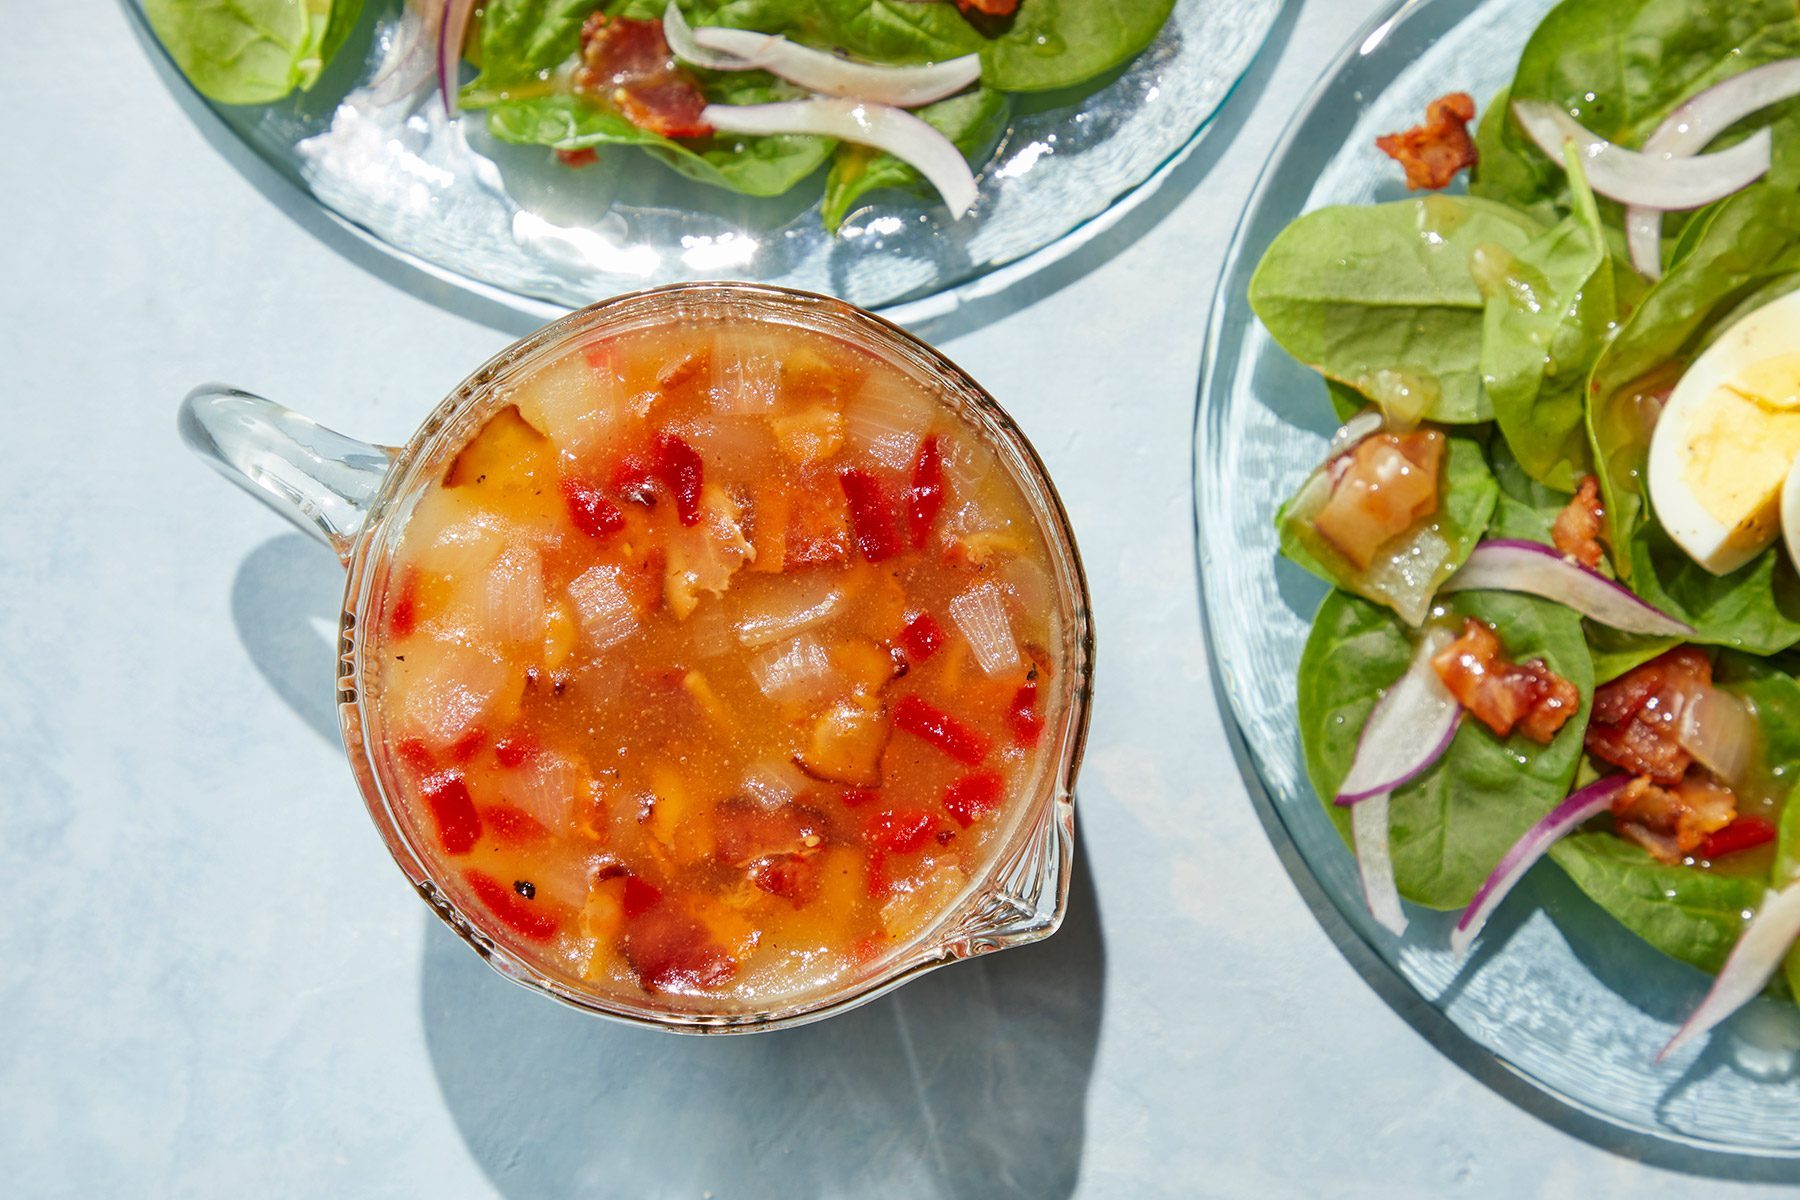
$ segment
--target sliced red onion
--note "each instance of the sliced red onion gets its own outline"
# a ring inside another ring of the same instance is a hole
[[[1364,725],[1353,762],[1335,798],[1336,805],[1347,806],[1396,790],[1421,775],[1446,752],[1460,723],[1462,708],[1443,684],[1432,665],[1432,658],[1453,639],[1447,630],[1436,628],[1425,631],[1405,673],[1381,696]]]
[[[1573,141],[1582,156],[1592,190],[1622,203],[1668,211],[1698,208],[1739,191],[1767,173],[1772,163],[1772,136],[1766,128],[1730,149],[1706,155],[1683,158],[1632,151],[1596,136],[1555,105],[1539,101],[1519,100],[1512,109],[1530,138],[1551,158],[1561,162],[1564,143]]]
[[[1719,688],[1707,686],[1694,693],[1682,707],[1677,734],[1678,743],[1704,766],[1729,784],[1736,786],[1746,781],[1755,758],[1758,731],[1755,716],[1743,699]]]
[[[1356,805],[1351,814],[1352,840],[1366,905],[1377,922],[1397,936],[1404,934],[1407,923],[1398,895],[1389,846],[1389,794],[1379,793]]]
[[[1800,934],[1800,883],[1792,883],[1777,892],[1771,891],[1753,917],[1749,920],[1707,995],[1656,1057],[1658,1064],[1681,1046],[1712,1029],[1761,992]]]
[[[703,50],[735,55],[753,67],[762,69],[817,93],[909,108],[927,104],[959,92],[980,79],[981,58],[974,54],[920,66],[899,66],[862,63],[795,43],[781,36],[723,27],[706,27],[693,31],[693,40]]]
[[[899,108],[841,98],[817,98],[745,106],[708,105],[701,118],[720,132],[759,135],[804,134],[833,138],[882,150],[913,166],[941,195],[955,220],[966,214],[978,198],[975,178],[963,156],[950,139],[919,118]]]
[[[675,0],[670,0],[663,19],[664,37],[672,52],[681,60],[708,69],[726,71],[738,71],[755,69],[757,65],[737,55],[709,50],[696,41],[693,30],[681,12]]]
[[[1451,948],[1458,955],[1465,953],[1491,915],[1529,869],[1563,836],[1600,813],[1609,809],[1616,795],[1632,778],[1626,774],[1618,774],[1600,780],[1575,792],[1534,825],[1506,853],[1477,891],[1451,933]]]
[[[1385,425],[1385,416],[1379,408],[1370,407],[1354,415],[1334,433],[1327,448],[1323,463],[1328,463],[1349,450],[1368,437],[1381,431]]]
[[[1800,94],[1800,59],[1785,59],[1745,71],[1696,94],[1674,110],[1644,143],[1643,153],[1670,158],[1686,158],[1695,155],[1730,126],[1765,107]],[[1654,208],[1631,206],[1624,215],[1632,264],[1649,279],[1660,279],[1662,212]]]
[[[461,56],[469,22],[476,6],[476,0],[445,0],[443,19],[439,27],[437,64],[440,95],[447,115],[454,116],[458,111],[458,99]]]
[[[445,11],[442,0],[407,0],[398,24],[394,28],[379,68],[366,87],[375,104],[385,104],[418,93],[432,77],[439,27]]]
[[[1497,539],[1481,542],[1464,565],[1439,590],[1443,592],[1486,590],[1521,592],[1557,602],[1597,622],[1625,632],[1645,635],[1687,637],[1694,628],[1659,611],[1618,583],[1563,556],[1552,547],[1525,540]]]

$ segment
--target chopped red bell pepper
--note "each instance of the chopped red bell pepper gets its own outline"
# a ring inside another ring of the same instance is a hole
[[[946,811],[960,824],[966,828],[980,818],[998,807],[1004,794],[1004,778],[997,772],[984,772],[966,776],[951,784],[944,793],[943,804]]]
[[[599,159],[597,152],[592,146],[570,150],[558,148],[554,150],[555,157],[566,166],[578,168],[596,164]]]
[[[987,737],[914,695],[906,695],[897,702],[894,709],[894,722],[897,727],[928,742],[955,760],[971,766],[981,763],[987,756],[991,747]]]
[[[394,756],[413,770],[415,774],[422,778],[436,769],[435,758],[422,740],[417,738],[405,738],[395,743]]]
[[[1038,706],[1039,687],[1035,677],[1030,677],[1017,690],[1007,711],[1006,720],[1016,743],[1023,747],[1032,748],[1038,745],[1046,721]]]
[[[622,908],[626,918],[635,918],[641,916],[659,903],[662,898],[661,890],[638,875],[629,875],[626,880],[622,897]]]
[[[540,841],[549,835],[548,829],[527,811],[509,804],[497,804],[480,808],[478,812],[482,827],[501,843],[512,846],[528,845]]]
[[[420,787],[435,823],[440,845],[447,854],[456,855],[465,854],[473,850],[480,836],[481,827],[471,794],[461,775],[452,770],[425,778]]]
[[[1776,825],[1758,816],[1746,814],[1737,816],[1731,823],[1708,835],[1699,847],[1698,856],[1710,860],[1757,847],[1773,841],[1777,835]]]
[[[464,880],[484,906],[502,923],[530,941],[548,941],[560,928],[559,916],[547,906],[528,899],[497,879],[478,870],[468,869],[463,872]]]
[[[892,557],[902,549],[896,526],[893,504],[880,480],[868,472],[858,468],[844,468],[837,473],[848,503],[853,537],[860,551],[870,562],[880,562]]]
[[[614,367],[614,349],[610,341],[587,345],[582,351],[583,358],[589,366],[597,371],[612,371]]]
[[[938,435],[933,434],[923,438],[913,466],[910,485],[906,493],[907,519],[913,547],[922,548],[928,540],[934,523],[943,505],[945,497],[943,462]]]
[[[419,573],[416,567],[408,567],[403,572],[395,600],[390,611],[389,623],[390,635],[396,639],[405,638],[415,631],[417,623],[417,608],[419,584]]]
[[[471,761],[487,740],[487,731],[480,726],[473,726],[468,729],[446,748],[445,753],[450,761],[457,764],[465,764]]]
[[[922,848],[930,838],[936,824],[936,818],[928,811],[912,809],[888,809],[872,814],[864,824],[864,843],[873,851],[881,855],[913,853]]]
[[[561,482],[561,490],[570,519],[577,529],[593,538],[604,539],[622,530],[625,525],[624,517],[619,508],[597,487],[585,480],[574,477],[564,477]]]
[[[527,732],[516,732],[497,742],[495,747],[496,757],[501,766],[509,768],[519,767],[533,758],[540,752],[541,746],[536,737]]]
[[[700,500],[704,478],[704,464],[699,454],[684,440],[666,432],[659,432],[654,441],[654,473],[667,487],[674,498],[680,523],[690,527],[698,524],[700,517]]]
[[[901,645],[910,661],[916,663],[926,661],[946,643],[947,636],[942,628],[929,612],[919,611],[906,621],[901,634]]]
[[[873,789],[847,788],[841,794],[841,799],[846,807],[855,808],[879,798],[879,792]]]

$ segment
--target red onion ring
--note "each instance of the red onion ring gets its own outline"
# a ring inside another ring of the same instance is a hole
[[[1655,1058],[1658,1064],[1683,1045],[1709,1031],[1761,992],[1800,934],[1800,883],[1790,883],[1778,892],[1771,892],[1745,927],[1704,999]]]
[[[1666,211],[1698,208],[1732,194],[1767,174],[1772,162],[1772,135],[1766,128],[1727,150],[1688,158],[1653,155],[1629,150],[1588,131],[1558,106],[1539,101],[1515,100],[1512,110],[1529,137],[1552,159],[1561,162],[1564,143],[1573,142],[1582,157],[1593,191],[1623,203]]]
[[[1529,594],[1559,603],[1597,622],[1625,632],[1654,636],[1691,637],[1693,628],[1651,606],[1617,582],[1568,559],[1553,548],[1536,542],[1507,539],[1482,541],[1463,566],[1439,590],[1445,593],[1469,590],[1498,590]]]
[[[1440,628],[1425,631],[1405,673],[1390,686],[1371,711],[1360,736],[1352,764],[1333,802],[1340,806],[1351,806],[1382,793],[1390,793],[1419,777],[1443,755],[1453,740],[1462,716],[1462,708],[1444,686],[1432,665],[1432,658],[1452,640],[1449,631]]]

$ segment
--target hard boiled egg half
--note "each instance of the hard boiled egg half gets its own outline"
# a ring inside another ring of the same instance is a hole
[[[1729,327],[1683,374],[1660,414],[1651,442],[1648,466],[1649,494],[1656,516],[1672,539],[1707,571],[1724,575],[1747,562],[1776,540],[1785,521],[1790,531],[1800,530],[1800,483],[1785,488],[1800,457],[1800,290],[1765,304]]]

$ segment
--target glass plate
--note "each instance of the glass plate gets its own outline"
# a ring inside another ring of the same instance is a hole
[[[1284,0],[1180,0],[1160,39],[1124,70],[1072,102],[1024,98],[1001,148],[981,174],[981,197],[972,215],[954,224],[940,208],[883,196],[855,211],[836,239],[822,228],[818,211],[823,171],[780,198],[750,199],[685,180],[634,149],[606,150],[603,164],[580,169],[562,167],[543,149],[493,142],[480,119],[447,125],[435,92],[387,103],[371,85],[396,39],[400,0],[376,0],[314,90],[265,107],[209,105],[235,136],[359,235],[418,267],[535,315],[546,316],[622,292],[673,282],[725,278],[772,283],[833,294],[867,308],[907,307],[898,316],[911,320],[935,316],[1059,258],[1121,214],[1192,145],[1260,48]],[[128,5],[142,19],[142,0]]]
[[[1530,1097],[1526,1104],[1586,1133],[1581,1115],[1685,1148],[1800,1159],[1800,1015],[1792,1005],[1758,1000],[1704,1044],[1657,1068],[1652,1058],[1706,989],[1707,977],[1652,950],[1592,905],[1550,864],[1535,868],[1503,907],[1470,961],[1460,967],[1447,948],[1454,916],[1407,906],[1411,924],[1401,940],[1377,926],[1363,908],[1354,862],[1306,780],[1294,720],[1297,662],[1325,585],[1276,556],[1275,509],[1317,462],[1333,425],[1322,382],[1268,339],[1245,300],[1250,276],[1268,244],[1296,215],[1322,205],[1389,200],[1405,194],[1397,168],[1372,148],[1375,136],[1415,124],[1429,101],[1447,90],[1468,90],[1483,102],[1509,80],[1520,50],[1552,0],[1410,0],[1369,26],[1329,71],[1279,142],[1236,235],[1213,311],[1197,417],[1196,494],[1200,570],[1208,633],[1219,690],[1241,738],[1248,784],[1261,792],[1298,854],[1283,854],[1308,894],[1321,892],[1381,961],[1364,972],[1403,1014],[1418,1008],[1408,989],[1453,1027],[1425,1013],[1421,1022],[1454,1058],[1503,1091],[1519,1092],[1510,1072],[1576,1112]]]

